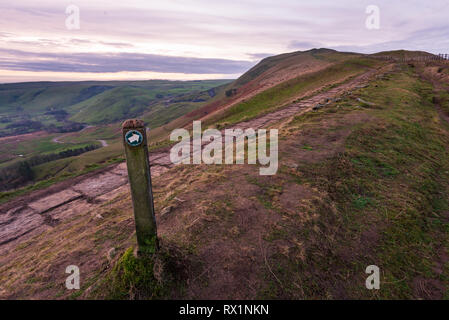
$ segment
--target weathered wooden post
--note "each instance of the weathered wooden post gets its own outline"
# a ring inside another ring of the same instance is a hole
[[[122,126],[123,138],[127,165],[128,177],[130,184],[134,213],[138,248],[138,254],[151,254],[158,250],[159,246],[157,236],[157,231],[153,199],[149,159],[145,126],[143,120],[133,119],[124,121]]]

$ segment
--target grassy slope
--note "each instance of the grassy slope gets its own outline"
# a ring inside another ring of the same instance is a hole
[[[299,51],[277,55],[265,58],[232,83],[232,87],[238,88],[257,79],[259,81],[265,78],[271,77],[280,71],[304,64],[312,64],[317,61],[326,62],[341,62],[349,58],[357,56],[359,54],[356,54],[341,52],[329,49],[313,49],[306,51]]]
[[[281,258],[285,283],[294,275],[303,286],[304,294],[308,297],[385,298],[448,297],[449,270],[446,257],[449,247],[448,211],[449,141],[449,127],[439,119],[435,107],[431,102],[432,88],[429,84],[418,80],[411,70],[405,69],[384,80],[377,82],[377,86],[362,91],[360,96],[367,101],[374,102],[376,107],[364,105],[364,113],[374,116],[373,120],[348,128],[352,131],[346,141],[344,152],[326,161],[312,165],[300,165],[295,174],[300,180],[317,188],[328,195],[319,210],[320,218],[317,223],[316,238],[308,244],[310,248],[304,261],[286,261]],[[364,288],[364,268],[371,263],[380,266],[382,274],[380,291],[369,291]],[[341,112],[334,109],[311,116],[298,117],[294,122],[301,127],[309,123],[319,127],[321,118],[330,112]],[[353,112],[357,103],[350,101],[347,106],[347,112]],[[280,289],[275,283],[273,290],[270,294],[278,295]],[[337,207],[336,215],[331,213],[330,207]],[[291,236],[291,231],[285,226],[285,234]],[[288,290],[290,295],[296,296],[291,286]],[[326,255],[314,255],[319,250]],[[304,277],[303,273],[310,273],[312,277]],[[328,233],[331,229],[335,232],[331,237]]]
[[[95,126],[86,129],[81,132],[76,132],[63,135],[59,136],[58,140],[65,143],[83,143],[95,141],[101,139],[112,142],[116,141],[119,136],[120,132],[120,127],[116,124],[111,124],[109,125]]]
[[[394,50],[392,51],[384,51],[373,54],[371,55],[376,56],[389,56],[398,59],[408,58],[412,58],[426,56],[433,56],[433,55],[427,52],[421,51],[399,50]]]
[[[246,180],[262,190],[254,201],[259,201],[266,215],[273,217],[274,225],[264,231],[264,247],[272,249],[269,259],[270,268],[262,263],[258,281],[258,298],[346,298],[391,299],[448,297],[449,269],[448,261],[449,239],[448,197],[449,189],[449,125],[439,118],[432,100],[432,86],[418,79],[411,69],[404,66],[390,75],[373,83],[370,87],[356,91],[354,97],[348,97],[317,112],[299,116],[283,128],[281,135],[280,171],[274,178],[266,179],[250,174]],[[195,192],[195,202],[189,212],[205,211],[209,218],[198,228],[169,235],[164,241],[173,241],[184,248],[194,248],[195,255],[200,254],[202,248],[215,242],[228,241],[235,252],[252,246],[237,219],[230,219],[238,213],[231,187],[226,185],[224,167],[187,168],[189,178],[200,183],[192,183],[189,187],[194,190],[211,182],[215,192],[204,195]],[[147,285],[141,283],[132,264],[124,265],[122,259],[111,276],[123,281],[109,289],[111,296],[125,298],[133,284],[146,289],[132,293],[147,296],[155,278],[149,274]],[[282,202],[282,196],[292,182],[318,195],[302,204],[302,213],[292,214],[292,207]],[[307,152],[319,152],[329,147],[316,141],[316,133],[344,135],[343,148],[322,159],[307,162]],[[365,288],[365,267],[372,264],[379,266],[381,271],[381,289],[370,291]],[[182,193],[185,187],[181,183],[170,186],[171,196],[161,205],[159,196],[155,198],[157,207],[175,203],[169,199]],[[295,147],[296,153],[282,152],[282,147],[298,142],[298,135],[305,139],[303,148]],[[237,177],[244,173],[243,169],[233,168],[231,177]],[[212,259],[210,267],[203,259],[203,270],[216,267],[216,260]],[[170,212],[171,218],[182,214],[186,208]],[[248,186],[241,182],[238,187],[241,194]],[[371,103],[360,103],[354,98],[359,97]],[[209,280],[204,279],[204,290],[207,290]],[[123,279],[123,272],[129,276]]]
[[[118,87],[129,87],[145,89],[154,96],[159,93],[166,94],[170,91],[174,94],[179,94],[188,92],[194,90],[205,90],[223,84],[227,80],[187,81],[147,80],[149,81],[101,81],[79,82],[40,82],[24,83],[0,84],[0,109],[2,113],[8,113],[15,112],[16,106],[22,106],[24,110],[29,112],[40,111],[45,111],[47,107],[58,108],[65,108],[90,98],[105,91]]]
[[[84,147],[91,144],[100,144],[92,139],[87,139],[76,141],[70,143],[58,144],[51,140],[60,134],[52,134],[50,135],[46,135],[23,141],[19,143],[13,142],[6,142],[0,145],[0,152],[6,154],[11,155],[11,157],[6,159],[0,163],[0,168],[5,167],[13,163],[36,155],[40,155],[52,153],[58,153],[62,151]],[[22,155],[22,157],[18,157],[17,155]]]
[[[165,101],[175,99],[170,97],[182,95],[188,96],[192,91],[197,91],[199,96],[206,100],[210,99],[210,95],[198,93],[202,90],[207,90],[221,85],[226,81],[220,80],[221,81],[187,82],[174,82],[169,85],[152,87],[135,87],[133,86],[119,87],[107,91],[69,107],[68,110],[72,115],[69,119],[73,121],[92,124],[105,123],[111,123],[125,118],[134,117],[145,112],[151,112],[153,109],[152,105],[158,101]],[[174,119],[171,115],[171,110],[167,106],[158,109],[160,116],[164,122]],[[197,103],[191,103],[190,108],[182,109],[174,114],[181,115],[192,110],[202,105]],[[158,99],[157,95],[164,96]],[[175,108],[180,109],[178,104]]]
[[[111,159],[122,159],[122,152],[121,145],[118,141],[121,118],[132,117],[145,112],[143,116],[148,126],[154,129],[188,112],[200,107],[209,100],[213,98],[206,92],[214,86],[214,93],[220,95],[227,80],[187,81],[153,81],[57,83],[30,83],[1,85],[0,95],[4,98],[10,95],[9,100],[20,101],[29,103],[21,105],[27,109],[37,110],[31,117],[46,124],[54,122],[53,116],[42,115],[48,105],[63,106],[68,111],[75,114],[71,120],[93,123],[119,121],[109,125],[101,125],[79,132],[64,134],[53,134],[28,140],[18,143],[3,144],[0,149],[6,155],[1,158],[1,166],[6,166],[36,154],[57,152],[76,147],[80,147],[90,144],[98,144],[98,139],[107,140],[110,145],[106,150],[86,154],[70,159],[65,159],[44,164],[33,169],[36,177],[35,181],[39,183],[35,186],[28,186],[21,190],[0,194],[0,202],[6,201],[15,195],[49,185],[54,181],[88,172],[95,168],[110,164]],[[166,101],[149,107],[148,102],[156,99]],[[15,110],[14,106],[3,104],[3,109]],[[77,101],[82,98],[87,100],[74,105],[68,105],[72,102]],[[51,142],[56,136],[63,144]],[[163,98],[155,97],[162,94]],[[22,159],[16,156],[22,154]],[[36,92],[40,94],[34,96]]]
[[[264,91],[250,99],[235,105],[225,111],[218,117],[213,118],[214,122],[230,124],[253,118],[262,114],[270,112],[285,105],[290,102],[296,97],[303,95],[309,92],[333,83],[340,82],[349,77],[353,77],[366,71],[368,67],[377,66],[377,62],[369,59],[359,58],[353,58],[329,67],[323,70],[295,78]]]
[[[151,80],[147,81],[119,81],[97,82],[43,82],[4,84],[0,85],[0,134],[11,135],[14,131],[6,126],[25,120],[40,121],[44,126],[53,125],[59,126],[63,123],[54,116],[45,113],[50,110],[63,109],[69,113],[69,120],[91,124],[110,123],[128,117],[133,117],[151,110],[151,105],[177,96],[188,95],[192,92],[196,92],[198,97],[210,99],[209,95],[200,93],[229,82],[229,80],[180,81]],[[203,104],[192,102],[190,107],[182,112],[188,112]],[[168,114],[164,120],[172,119]],[[162,108],[162,114],[167,113]]]
[[[181,126],[188,126],[194,120],[202,119],[204,123],[212,124],[216,123],[224,117],[225,111],[229,105],[234,105],[244,100],[252,99],[255,95],[290,79],[299,78],[308,73],[317,72],[332,64],[341,62],[361,55],[357,54],[340,52],[328,49],[313,49],[313,50],[293,52],[266,58],[262,60],[236,80],[224,86],[223,90],[209,103],[198,109],[183,116],[168,124],[165,128],[178,128]],[[225,92],[232,89],[238,91],[230,96],[226,96]],[[155,133],[159,137],[161,132]],[[257,115],[253,112],[253,116]]]
[[[70,118],[70,120],[77,122],[93,124],[114,122],[127,117],[131,117],[141,113],[148,105],[153,98],[154,100],[154,94],[144,89],[128,87],[120,87],[109,90],[77,104],[70,106],[69,111],[74,114]]]

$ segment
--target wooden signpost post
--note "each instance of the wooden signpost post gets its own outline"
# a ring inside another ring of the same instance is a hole
[[[136,119],[131,119],[124,122],[122,126],[123,137],[128,173],[128,177],[130,184],[134,213],[138,248],[138,254],[151,254],[158,250],[159,246],[157,236],[157,231],[154,208],[148,150],[147,144],[146,131],[143,121]]]

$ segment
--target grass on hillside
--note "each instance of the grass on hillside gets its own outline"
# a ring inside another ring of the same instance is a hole
[[[80,132],[76,132],[67,134],[63,134],[58,140],[64,143],[83,143],[94,142],[100,140],[100,139],[108,141],[113,141],[120,137],[121,132],[119,124],[113,124],[111,125],[104,125],[98,126],[84,130]]]
[[[149,80],[147,81],[108,81],[74,82],[47,82],[0,84],[0,136],[6,136],[34,132],[40,130],[53,130],[58,127],[68,127],[75,125],[71,122],[94,124],[106,124],[141,115],[145,112],[151,111],[153,105],[157,103],[164,103],[166,107],[159,110],[163,122],[172,119],[169,106],[173,103],[184,101],[189,101],[185,113],[201,106],[203,102],[213,98],[231,80],[172,81],[164,80]],[[179,105],[176,106],[176,114],[180,115]]]
[[[218,125],[227,125],[247,120],[272,111],[283,106],[287,103],[291,102],[294,98],[331,83],[340,82],[349,77],[358,75],[365,71],[367,67],[372,67],[378,64],[378,62],[364,58],[353,58],[351,59],[331,66],[323,70],[302,76],[296,78],[279,84],[271,88],[260,93],[246,101],[237,104],[228,109],[217,117],[213,118],[212,122],[218,122]]]
[[[0,151],[4,151],[4,156],[0,157],[0,166],[6,166],[37,154],[60,152],[72,148],[77,148],[92,144],[99,144],[99,139],[106,140],[110,146],[99,151],[48,163],[34,168],[36,185],[0,194],[0,203],[15,196],[50,185],[55,182],[82,174],[110,163],[111,159],[123,159],[120,137],[121,119],[139,116],[144,119],[155,134],[150,135],[151,150],[167,144],[165,130],[161,131],[162,135],[158,135],[155,129],[201,106],[209,100],[222,95],[225,86],[230,80],[180,81],[156,81],[54,83],[31,83],[0,85],[0,110],[15,113],[18,101],[25,103],[19,107],[30,113],[26,116],[34,120],[38,120],[47,125],[55,122],[53,116],[43,114],[50,106],[61,107],[74,114],[72,120],[90,123],[116,122],[109,125],[101,125],[76,132],[52,134],[15,143],[10,143],[0,146]],[[63,99],[56,102],[58,93],[67,95]],[[41,105],[45,96],[47,104],[45,108]],[[0,129],[6,127],[10,122],[0,124]],[[22,111],[17,115],[17,120],[21,120]],[[52,141],[56,136],[61,143]],[[152,105],[156,101],[166,101]],[[0,113],[0,118],[6,114]],[[16,119],[6,116],[11,120]]]
[[[0,152],[5,154],[14,155],[11,160],[0,163],[0,168],[7,166],[17,161],[21,161],[30,157],[37,155],[42,155],[52,153],[58,153],[70,149],[74,149],[84,147],[93,143],[99,143],[91,140],[77,141],[61,144],[53,142],[52,139],[58,136],[58,134],[53,134],[51,135],[47,135],[34,139],[25,140],[18,143],[10,142],[0,145]]]
[[[7,202],[18,196],[26,194],[30,192],[48,187],[56,183],[72,178],[77,177],[96,170],[103,168],[110,165],[124,161],[122,142],[115,142],[107,147],[98,149],[73,157],[66,158],[53,161],[32,167],[34,175],[34,183],[15,190],[0,192],[0,204]]]
[[[163,104],[166,103],[165,108],[159,108],[159,115],[163,122],[173,119],[170,101],[181,94],[187,98],[191,95],[191,92],[199,89],[206,90],[211,89],[213,85],[221,85],[224,81],[214,81],[202,83],[188,82],[184,85],[176,82],[164,90],[161,88],[134,87],[130,86],[124,87],[118,87],[99,94],[91,98],[71,106],[67,109],[72,115],[69,120],[78,122],[91,124],[110,123],[127,118],[131,118],[146,112],[151,112],[154,106],[158,101]],[[181,115],[202,105],[199,100],[195,100],[195,97],[189,97],[197,102],[191,102],[186,110],[176,111],[175,114]],[[202,94],[198,91],[196,95],[201,96],[201,100],[207,101],[211,97],[207,94]],[[180,109],[178,104],[177,109]]]
[[[136,300],[145,299],[163,299],[172,296],[181,296],[185,285],[185,269],[188,262],[182,251],[177,248],[164,246],[160,251],[154,254],[137,256],[133,247],[128,248],[116,263],[111,272],[96,285],[94,291],[90,294],[90,298],[119,300],[132,298]]]
[[[41,180],[64,177],[70,177],[77,176],[83,173],[89,172],[95,169],[98,169],[111,164],[123,161],[124,160],[122,143],[116,142],[109,146],[91,151],[78,156],[58,160],[46,163],[33,167],[33,171],[35,171],[36,179],[37,181]]]
[[[156,128],[167,124],[171,121],[176,119],[196,109],[200,108],[203,104],[194,103],[188,102],[182,102],[178,103],[174,103],[170,105],[170,112],[164,112],[167,106],[160,104],[154,106],[150,111],[146,113],[141,117],[146,123],[150,129]]]
[[[433,89],[429,83],[422,81],[405,65],[391,74],[371,83],[369,87],[355,91],[353,96],[319,110],[298,116],[282,129],[281,146],[300,133],[330,131],[341,132],[350,130],[344,141],[342,150],[329,158],[313,162],[304,162],[288,154],[280,153],[280,163],[296,162],[295,169],[282,165],[275,179],[248,181],[263,189],[258,199],[265,209],[283,217],[263,238],[276,247],[276,243],[288,244],[295,240],[303,249],[296,255],[279,251],[270,256],[271,269],[260,280],[258,298],[321,299],[343,298],[374,299],[449,298],[449,265],[447,257],[449,253],[449,150],[449,125],[440,119],[433,103]],[[285,214],[279,201],[279,196],[290,181],[316,191],[321,197],[308,203],[306,211],[299,214]],[[116,285],[111,288],[111,297],[130,298],[129,288],[145,288],[137,292],[140,298],[150,298],[164,289],[155,284],[153,273],[145,282],[141,275],[152,270],[136,273],[141,262],[136,262],[133,257],[133,267],[125,280],[126,286]],[[380,290],[366,290],[365,285],[367,265],[378,265],[381,271]],[[209,224],[207,230],[224,223],[229,231],[238,221],[220,218]],[[370,121],[347,122],[343,127],[338,123],[329,125],[334,120],[355,118],[362,114]],[[302,150],[308,152],[319,150],[322,146],[305,144]],[[124,268],[123,261],[131,256],[127,251],[114,270]],[[216,207],[201,208],[218,215]],[[203,229],[199,229],[195,239],[201,239]],[[214,198],[208,198],[210,203],[220,205]],[[232,200],[231,190],[226,189],[228,197]],[[368,102],[360,104],[356,96]],[[215,166],[205,171],[216,172]],[[175,196],[178,191],[172,187],[171,191]]]
[[[118,120],[123,119],[129,115],[133,116],[143,112],[143,111],[154,97],[151,93],[141,88],[119,87],[101,93],[89,99],[69,107],[69,111],[74,115],[69,119],[76,122],[93,124],[114,122]]]
[[[31,114],[43,112],[50,108],[56,109],[65,108],[89,99],[114,88],[128,88],[143,89],[154,98],[158,94],[166,95],[170,93],[174,95],[186,93],[197,90],[200,91],[205,90],[222,85],[230,80],[177,81],[157,80],[149,80],[147,81],[92,81],[70,82],[36,82],[22,83],[0,84],[0,114],[7,114],[16,113],[18,107],[19,107]]]
[[[291,261],[279,254],[277,274],[283,286],[273,281],[269,290],[264,292],[265,297],[298,296],[298,288],[291,284],[300,283],[304,296],[308,298],[332,298],[335,293],[337,297],[354,298],[397,299],[449,297],[449,266],[447,256],[449,252],[449,179],[449,125],[440,120],[432,102],[433,88],[427,83],[419,80],[405,65],[400,71],[359,92],[361,98],[375,104],[362,106],[355,100],[349,99],[322,111],[297,117],[291,124],[303,130],[307,128],[320,128],[321,121],[331,116],[347,113],[362,112],[373,117],[370,121],[348,127],[351,132],[345,143],[344,151],[328,160],[313,164],[301,164],[293,174],[299,183],[313,186],[328,196],[317,206],[319,221],[307,223],[299,230],[292,230],[292,226],[284,225],[273,238],[279,240],[299,236],[305,239],[306,255],[303,260]],[[381,289],[369,291],[364,287],[365,267],[373,264],[379,266],[381,273]]]

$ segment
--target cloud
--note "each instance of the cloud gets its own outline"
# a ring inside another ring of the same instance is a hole
[[[350,51],[364,53],[374,53],[382,51],[396,50],[399,49],[424,51],[436,54],[439,53],[447,53],[449,46],[449,27],[445,26],[438,26],[440,27],[435,27],[418,30],[405,37],[402,39],[375,43],[367,45],[355,45],[331,46],[332,49],[343,51]]]
[[[130,43],[118,42],[108,42],[100,41],[101,44],[114,47],[117,48],[130,48],[134,47],[134,45]]]
[[[293,40],[288,44],[288,48],[291,49],[306,49],[319,48],[324,46],[322,44],[318,42],[302,41]]]
[[[19,50],[14,52],[0,51],[0,65],[11,70],[66,70],[97,74],[113,70],[163,70],[159,72],[221,72],[241,74],[254,62],[268,56],[293,51],[324,47],[340,50],[368,53],[399,49],[422,50],[434,53],[447,52],[449,45],[449,4],[447,0],[436,0],[429,2],[411,0],[405,5],[401,1],[378,0],[374,3],[380,7],[380,30],[368,30],[365,26],[367,15],[365,9],[372,2],[347,0],[336,1],[328,0],[310,1],[284,0],[240,0],[218,1],[203,0],[159,1],[132,0],[117,2],[102,0],[78,0],[73,3],[80,8],[81,29],[77,30],[67,30],[65,23],[67,16],[65,9],[70,2],[51,0],[17,0],[0,2],[0,48]]]
[[[78,45],[90,45],[99,44],[116,48],[130,48],[134,47],[134,45],[130,43],[124,42],[114,42],[100,41],[96,41],[87,39],[83,39],[73,38],[69,40],[70,45],[71,44]]]
[[[270,53],[247,53],[251,60],[260,60],[267,57],[275,55],[276,54]]]
[[[236,60],[216,59],[183,57],[136,53],[45,53],[41,52],[37,53],[10,49],[0,49],[0,69],[14,70],[19,71],[42,71],[65,72],[89,72],[94,73],[119,72],[130,71],[128,72],[149,71],[167,73],[204,74],[234,74],[241,73],[253,66],[252,62]]]

